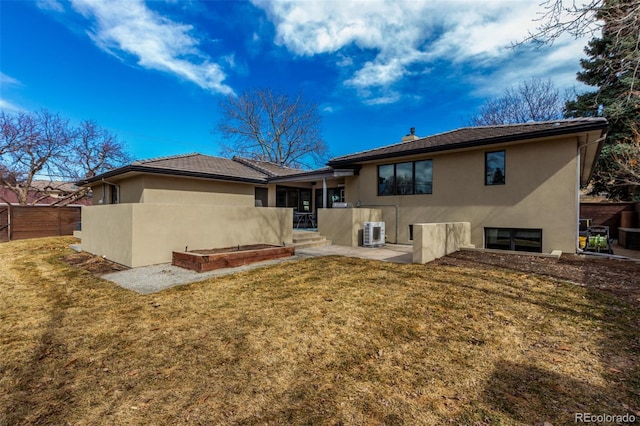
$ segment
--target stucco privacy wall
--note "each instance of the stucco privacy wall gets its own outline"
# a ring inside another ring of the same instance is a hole
[[[128,266],[132,266],[133,234],[133,210],[136,205],[132,204],[118,204],[106,206],[82,206],[82,236],[81,244],[83,250],[96,255],[103,256],[114,262]]]
[[[280,208],[263,208],[228,206],[153,204],[144,203],[101,206],[90,206],[83,209],[83,230],[82,249],[130,267],[134,267],[171,262],[172,251],[216,248],[261,243],[280,245],[292,242],[292,210]]]
[[[445,223],[413,224],[414,237],[413,248],[413,263],[418,263],[423,264],[457,251],[462,247],[470,247],[470,231],[471,227],[468,222],[459,222],[455,223]]]
[[[120,186],[120,203],[159,203],[182,204],[203,204],[226,205],[254,207],[254,185],[250,184],[168,176],[157,175],[140,175],[112,181]],[[103,183],[92,186],[94,205],[98,204],[102,197]],[[111,185],[106,185],[107,203],[109,205],[109,191],[113,190]]]
[[[336,208],[326,209],[318,209],[318,232],[332,242],[332,244],[356,247],[360,244],[361,240],[360,234],[364,228],[364,222],[378,222],[382,220],[382,213],[379,209],[356,208]]]
[[[398,220],[397,243],[409,243],[409,225],[417,223],[452,222],[471,222],[471,243],[477,247],[484,247],[484,227],[524,228],[539,228],[543,230],[543,253],[555,250],[574,252],[576,248],[577,232],[576,226],[577,216],[577,138],[567,138],[491,147],[489,150],[474,150],[418,156],[410,159],[433,159],[433,193],[423,195],[377,196],[377,165],[408,161],[408,157],[388,161],[364,164],[359,176],[346,178],[346,196],[349,203],[380,207],[389,241],[395,241],[396,205]],[[490,186],[484,185],[485,151],[502,150],[506,151],[506,184]]]

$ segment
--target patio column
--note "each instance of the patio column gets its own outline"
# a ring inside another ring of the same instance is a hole
[[[323,197],[322,206],[323,208],[327,208],[327,184],[326,177],[324,177],[323,180]]]

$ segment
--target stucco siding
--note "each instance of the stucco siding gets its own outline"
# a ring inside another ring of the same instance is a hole
[[[215,248],[262,243],[275,245],[290,244],[292,240],[292,209],[243,207],[236,206],[189,205],[133,203],[127,204],[100,206],[92,206],[83,211],[83,230],[82,249],[130,267],[135,267],[170,262],[172,251]]]
[[[356,247],[362,243],[362,234],[365,222],[380,222],[382,217],[380,209],[352,208],[338,208],[324,209],[318,209],[318,230],[320,234],[324,236],[334,244],[339,245]]]
[[[82,206],[82,250],[100,256],[104,256],[111,261],[128,266],[132,266],[133,232],[133,204],[121,204],[106,206]]]
[[[193,204],[204,204],[238,206],[253,207],[255,194],[254,189],[255,185],[249,184],[230,182],[154,176],[146,175],[144,179],[144,193],[142,202],[146,203]]]
[[[140,203],[144,202],[144,189],[146,177],[142,176],[136,176],[119,182],[120,192],[120,203]]]
[[[478,247],[484,247],[484,227],[538,228],[543,230],[543,253],[554,250],[575,251],[577,234],[576,228],[577,212],[577,142],[575,138],[504,146],[499,148],[491,147],[491,151],[504,149],[506,154],[506,184],[488,186],[484,184],[485,150],[471,150],[462,152],[416,157],[433,160],[433,193],[423,195],[377,196],[377,165],[405,161],[396,160],[363,165],[359,176],[347,179],[346,194],[348,202],[365,206],[389,205],[382,209],[389,242],[409,243],[409,225],[414,223],[471,222],[471,243]],[[396,236],[396,214],[398,231]]]

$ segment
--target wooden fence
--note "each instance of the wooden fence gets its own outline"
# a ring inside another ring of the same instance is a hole
[[[592,219],[592,225],[602,225],[609,226],[610,230],[610,236],[613,238],[618,238],[618,226],[635,227],[639,226],[638,221],[638,212],[640,212],[640,203],[628,202],[582,202],[580,205],[580,218],[588,219]],[[632,218],[631,224],[623,224],[622,217],[625,213],[630,214]]]
[[[40,206],[12,206],[2,205],[0,208],[0,242],[4,242],[13,240],[54,236],[72,235],[74,230],[80,230],[81,212],[81,207],[73,206],[60,207]]]

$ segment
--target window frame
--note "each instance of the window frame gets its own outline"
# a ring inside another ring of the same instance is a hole
[[[421,159],[423,160],[406,161],[395,163],[378,164],[376,168],[377,195],[380,196],[394,196],[417,195],[429,195],[433,194],[433,159]],[[431,179],[429,183],[430,192],[417,192],[416,171],[416,163],[421,163],[423,162],[429,162],[431,170]],[[398,165],[405,165],[410,163],[411,167],[411,182],[409,191],[404,193],[399,193],[398,176]],[[381,188],[381,176],[380,169],[383,168],[392,167],[393,172],[390,178],[392,180],[391,187],[391,193],[382,193]]]
[[[485,161],[484,176],[484,180],[485,186],[506,185],[506,150],[502,149],[504,150],[485,151]],[[492,182],[494,181],[489,182],[488,158],[490,154],[495,154],[498,153],[502,153],[503,157],[502,162],[502,166],[503,182]]]
[[[527,253],[542,253],[543,241],[543,230],[540,228],[515,228],[493,227],[484,227],[484,249],[490,249],[512,251]],[[516,241],[516,234],[521,231],[539,232],[539,247],[533,250],[522,249],[522,245],[519,250]],[[509,231],[509,248],[492,247],[488,247],[488,232],[493,230],[502,231]]]

